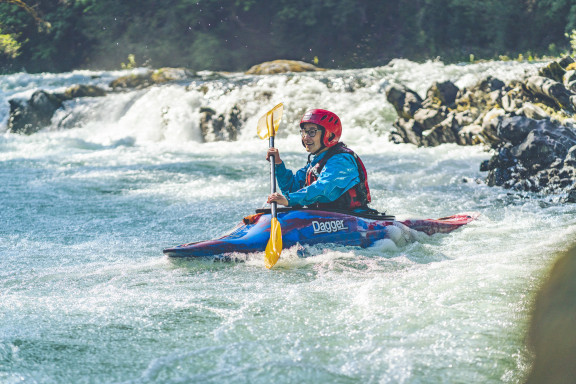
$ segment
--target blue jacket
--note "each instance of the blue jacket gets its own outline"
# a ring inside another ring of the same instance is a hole
[[[315,166],[318,162],[327,153],[326,151],[313,158],[311,162],[299,170],[295,174],[290,170],[286,168],[284,163],[276,164],[276,176],[278,183],[283,195],[287,198],[290,206],[300,206],[309,205],[315,203],[326,203],[334,201],[342,195],[349,189],[360,183],[360,178],[356,161],[352,155],[343,153],[332,156],[327,162],[316,181],[309,186],[305,187],[306,174],[309,167]]]

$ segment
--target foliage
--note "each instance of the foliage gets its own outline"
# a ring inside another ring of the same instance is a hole
[[[571,50],[572,50],[571,54],[573,55],[576,54],[576,30],[572,30],[569,34],[567,33],[564,35],[569,39]]]
[[[0,55],[4,55],[11,59],[14,59],[21,53],[19,52],[21,45],[15,38],[14,35],[6,34],[2,34],[2,30],[0,28]]]
[[[10,70],[47,71],[65,71],[77,68],[115,69],[122,66],[129,54],[138,59],[138,65],[184,67],[194,70],[244,70],[257,63],[278,58],[317,62],[324,67],[337,68],[383,65],[395,57],[423,60],[439,57],[446,61],[466,61],[500,57],[516,57],[520,54],[538,56],[561,52],[569,47],[565,34],[576,28],[576,7],[571,0],[489,0],[474,2],[467,0],[147,0],[25,0],[30,9],[53,27],[39,32],[35,19],[13,3],[21,0],[0,0],[0,26],[19,46],[17,57],[0,57],[0,67]],[[123,65],[136,66],[136,59]]]
[[[121,63],[121,68],[124,69],[133,69],[137,67],[136,61],[135,59],[135,55],[131,54],[129,54],[127,59],[128,63]]]

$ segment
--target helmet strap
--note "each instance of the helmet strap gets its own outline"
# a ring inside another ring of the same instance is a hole
[[[315,152],[309,155],[309,156],[312,155],[316,155],[326,148],[324,144],[322,143],[321,147]]]

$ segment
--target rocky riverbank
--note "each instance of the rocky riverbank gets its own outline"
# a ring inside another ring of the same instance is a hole
[[[576,333],[574,329],[574,320],[576,316],[576,258],[576,247],[574,247],[560,256],[553,267],[550,274],[538,294],[535,302],[530,325],[528,341],[534,353],[535,357],[530,373],[525,384],[556,383],[573,383],[576,376],[576,366],[573,360],[576,355]]]
[[[498,79],[489,77],[472,87],[461,89],[451,82],[434,83],[428,90],[424,99],[415,92],[399,84],[390,84],[386,90],[387,99],[394,107],[398,115],[390,140],[400,143],[411,143],[418,146],[435,146],[445,143],[456,143],[460,145],[484,145],[493,152],[492,158],[480,165],[480,170],[488,172],[485,182],[491,186],[500,186],[517,191],[564,195],[563,201],[576,202],[576,126],[573,119],[576,108],[576,64],[572,58],[566,58],[542,68],[537,76],[532,76],[506,84]]]
[[[484,181],[491,186],[499,186],[517,191],[560,195],[563,201],[576,202],[576,131],[573,116],[576,111],[576,63],[569,57],[542,67],[538,74],[506,83],[494,77],[487,77],[474,86],[460,89],[450,81],[433,83],[423,97],[401,84],[390,84],[385,88],[387,101],[395,108],[398,116],[389,138],[398,143],[409,143],[419,146],[435,146],[446,143],[456,143],[460,145],[482,145],[494,155],[478,167],[488,173]],[[164,68],[140,72],[116,78],[105,87],[78,85],[71,87],[60,93],[38,90],[28,100],[10,99],[9,132],[30,135],[51,124],[51,120],[56,111],[64,107],[67,101],[89,97],[99,97],[168,83],[181,84],[189,90],[194,82],[194,89],[205,93],[203,82],[221,78],[223,74],[195,74],[184,68]],[[200,132],[204,141],[236,140],[239,132],[247,121],[241,100],[223,113],[202,105],[198,111]],[[313,65],[296,61],[279,60],[260,64],[249,69],[246,74],[270,74],[286,72],[322,71]]]
[[[78,98],[91,97],[102,97],[108,94],[148,88],[155,85],[180,82],[186,84],[193,80],[203,81],[207,79],[222,76],[218,74],[196,74],[184,68],[161,68],[123,76],[117,78],[110,82],[106,88],[83,85],[76,85],[67,89],[63,92],[53,93],[43,90],[38,90],[28,99],[9,99],[10,113],[8,121],[8,132],[29,135],[35,133],[45,127],[50,125],[52,117],[57,110],[63,108],[65,102]],[[238,133],[244,122],[239,106],[234,106],[227,114],[218,114],[213,108],[201,107],[199,124],[204,141],[217,141],[222,140],[235,141]],[[265,62],[251,67],[245,74],[258,75],[266,75],[290,72],[312,72],[325,70],[308,63],[290,60],[276,60],[269,62]]]

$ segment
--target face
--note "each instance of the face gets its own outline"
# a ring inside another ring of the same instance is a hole
[[[311,123],[305,123],[301,129],[301,133],[304,131],[308,132],[308,131],[317,129],[315,137],[311,137],[307,134],[301,137],[305,147],[306,151],[310,153],[314,153],[321,149],[322,145],[321,143],[323,131],[320,127],[315,124]]]

